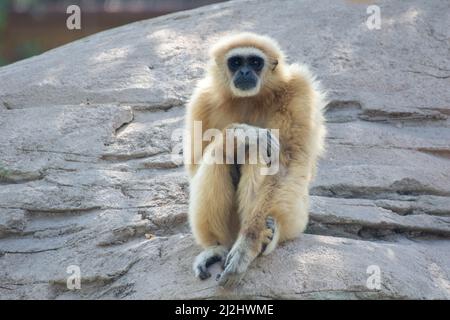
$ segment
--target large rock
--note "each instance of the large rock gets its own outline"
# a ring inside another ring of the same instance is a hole
[[[147,20],[104,32],[0,69],[0,298],[224,298],[450,298],[450,51],[449,1],[380,1],[382,24],[380,30],[369,30],[365,23],[368,16],[363,1],[293,1],[234,1]],[[191,271],[192,258],[201,250],[194,243],[186,222],[188,182],[178,157],[170,154],[181,138],[172,139],[172,133],[183,126],[184,105],[205,65],[207,47],[221,36],[237,30],[246,30],[269,34],[279,40],[290,59],[308,63],[329,91],[331,100],[327,113],[329,131],[327,156],[321,161],[318,177],[312,188],[311,221],[306,234],[281,246],[270,256],[256,259],[238,290],[221,291],[213,279],[202,282],[195,279]],[[70,291],[67,287],[67,267],[77,265],[81,272],[81,290]],[[380,287],[367,285],[373,271],[380,270]]]

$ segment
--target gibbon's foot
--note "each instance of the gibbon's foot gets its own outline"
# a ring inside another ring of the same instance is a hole
[[[224,270],[221,274],[217,275],[216,279],[219,283],[220,286],[227,288],[231,288],[236,286],[244,276],[245,272],[250,264],[256,257],[257,253],[255,254],[250,245],[249,241],[242,237],[237,240],[235,244],[228,254],[225,261]]]
[[[264,230],[262,248],[261,253],[262,255],[266,255],[270,253],[275,249],[278,242],[279,236],[279,229],[276,222],[274,218],[270,216],[269,215],[266,219],[266,227],[268,227]]]
[[[198,255],[195,260],[193,265],[193,269],[196,277],[202,280],[208,279],[211,275],[208,269],[211,265],[217,262],[225,260],[228,250],[225,246],[218,245],[216,246],[212,246],[207,248]]]

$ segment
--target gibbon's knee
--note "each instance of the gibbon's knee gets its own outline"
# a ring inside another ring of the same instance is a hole
[[[305,230],[308,223],[308,213],[309,207],[308,202],[308,196],[306,195],[304,196],[299,196],[299,197],[292,206],[290,210],[282,212],[276,216],[280,231],[279,242],[282,242],[288,240],[293,239],[297,237]]]
[[[218,244],[230,246],[233,240],[234,229],[233,220],[233,215],[235,204],[235,191],[230,170],[230,165],[220,164],[208,164],[202,163],[190,183],[189,220],[195,239],[202,247],[206,247]]]

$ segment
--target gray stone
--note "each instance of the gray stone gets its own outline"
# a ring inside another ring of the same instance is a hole
[[[140,299],[201,298],[388,299],[450,299],[450,82],[450,7],[448,1],[379,1],[382,23],[380,30],[369,30],[365,24],[367,4],[357,1],[233,1],[138,22],[94,35],[29,59],[0,68],[0,268],[0,299]],[[170,153],[181,139],[172,135],[183,126],[185,104],[206,63],[208,47],[222,35],[238,30],[256,31],[272,35],[285,48],[289,61],[307,62],[329,92],[327,152],[320,164],[317,178],[311,188],[311,219],[305,234],[296,240],[283,244],[273,254],[255,260],[238,290],[219,289],[213,277],[221,268],[214,265],[212,278],[202,282],[194,278],[191,268],[194,256],[200,252],[189,231],[187,220],[188,180],[180,161],[183,155]],[[67,289],[68,267],[74,265],[81,269],[81,291]],[[380,271],[380,287],[369,286],[372,270]]]

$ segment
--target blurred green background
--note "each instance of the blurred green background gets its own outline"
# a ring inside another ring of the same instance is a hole
[[[177,11],[190,9],[209,4],[224,1],[222,0],[67,0],[0,0],[0,66],[5,65],[35,55],[64,44],[100,31],[137,21]],[[66,12],[68,6],[73,4],[80,5],[82,30],[67,30],[66,21],[69,16]]]

